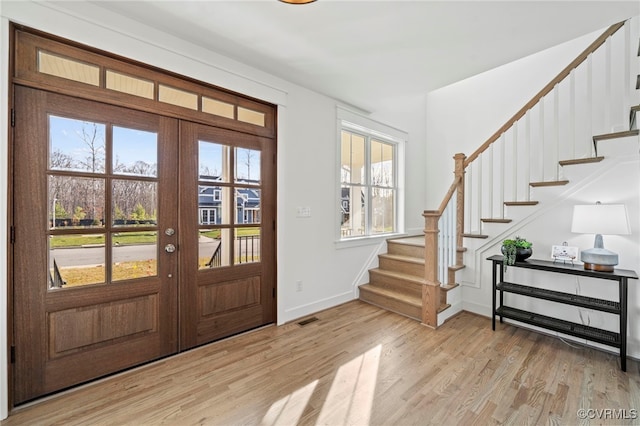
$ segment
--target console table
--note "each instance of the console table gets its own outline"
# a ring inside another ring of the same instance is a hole
[[[627,291],[628,279],[638,279],[637,272],[630,270],[616,269],[612,272],[602,272],[587,270],[581,265],[573,265],[557,263],[550,261],[531,259],[508,266],[508,268],[520,268],[538,270],[562,274],[583,276],[614,281],[618,281],[618,301],[613,301],[544,289],[522,284],[511,283],[504,281],[503,255],[495,255],[486,259],[493,262],[492,269],[493,290],[492,295],[492,328],[495,332],[495,319],[498,315],[501,323],[507,318],[614,347],[619,348],[621,367],[622,371],[626,371],[627,325]],[[619,332],[614,332],[584,325],[506,306],[504,306],[504,292],[571,305],[619,315]],[[499,306],[496,305],[496,295],[497,291],[499,295]]]

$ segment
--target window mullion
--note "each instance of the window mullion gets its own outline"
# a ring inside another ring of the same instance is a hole
[[[371,137],[367,136],[365,140],[365,194],[366,192],[365,199],[365,235],[369,237],[372,233],[372,220],[371,199],[373,195],[372,191],[371,160]]]

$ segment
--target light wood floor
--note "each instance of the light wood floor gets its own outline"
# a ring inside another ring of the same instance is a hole
[[[633,418],[636,409],[640,411],[640,369],[638,361],[629,360],[627,373],[620,372],[618,356],[592,349],[569,347],[560,340],[508,325],[501,325],[493,333],[489,319],[466,313],[460,314],[435,331],[406,318],[357,301],[315,314],[319,320],[303,326],[294,323],[279,327],[272,326],[186,352],[16,410],[0,425],[33,424],[87,425],[92,424],[118,424],[295,425],[349,425],[560,424],[638,424],[640,420],[612,419],[615,414]],[[576,414],[581,409],[613,410],[605,420],[581,421]]]

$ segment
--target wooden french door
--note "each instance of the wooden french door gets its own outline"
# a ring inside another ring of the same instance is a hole
[[[14,343],[15,347],[14,402],[18,403],[175,352],[178,348],[177,315],[177,254],[165,252],[164,247],[177,244],[175,230],[177,226],[177,120],[16,86],[16,120],[14,144]]]
[[[181,237],[180,324],[181,348],[189,348],[275,321],[275,149],[272,139],[181,121],[180,189],[181,193],[180,222]]]
[[[105,375],[275,321],[275,147],[272,139],[217,128],[15,85],[15,103],[13,211],[15,234],[13,249],[13,344],[16,350],[13,372],[13,400],[15,405]]]

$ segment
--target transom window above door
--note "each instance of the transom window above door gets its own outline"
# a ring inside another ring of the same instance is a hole
[[[162,109],[164,114],[178,118],[185,118],[253,134],[270,137],[275,135],[275,115],[272,106],[248,99],[228,91],[208,86],[202,83],[171,76],[152,67],[137,63],[109,57],[106,53],[87,48],[78,48],[24,31],[17,31],[17,45],[22,63],[16,66],[16,77],[39,84],[54,85],[63,90],[67,88],[71,96],[79,90],[104,99],[110,99],[119,105],[135,107],[147,104],[154,109]]]

